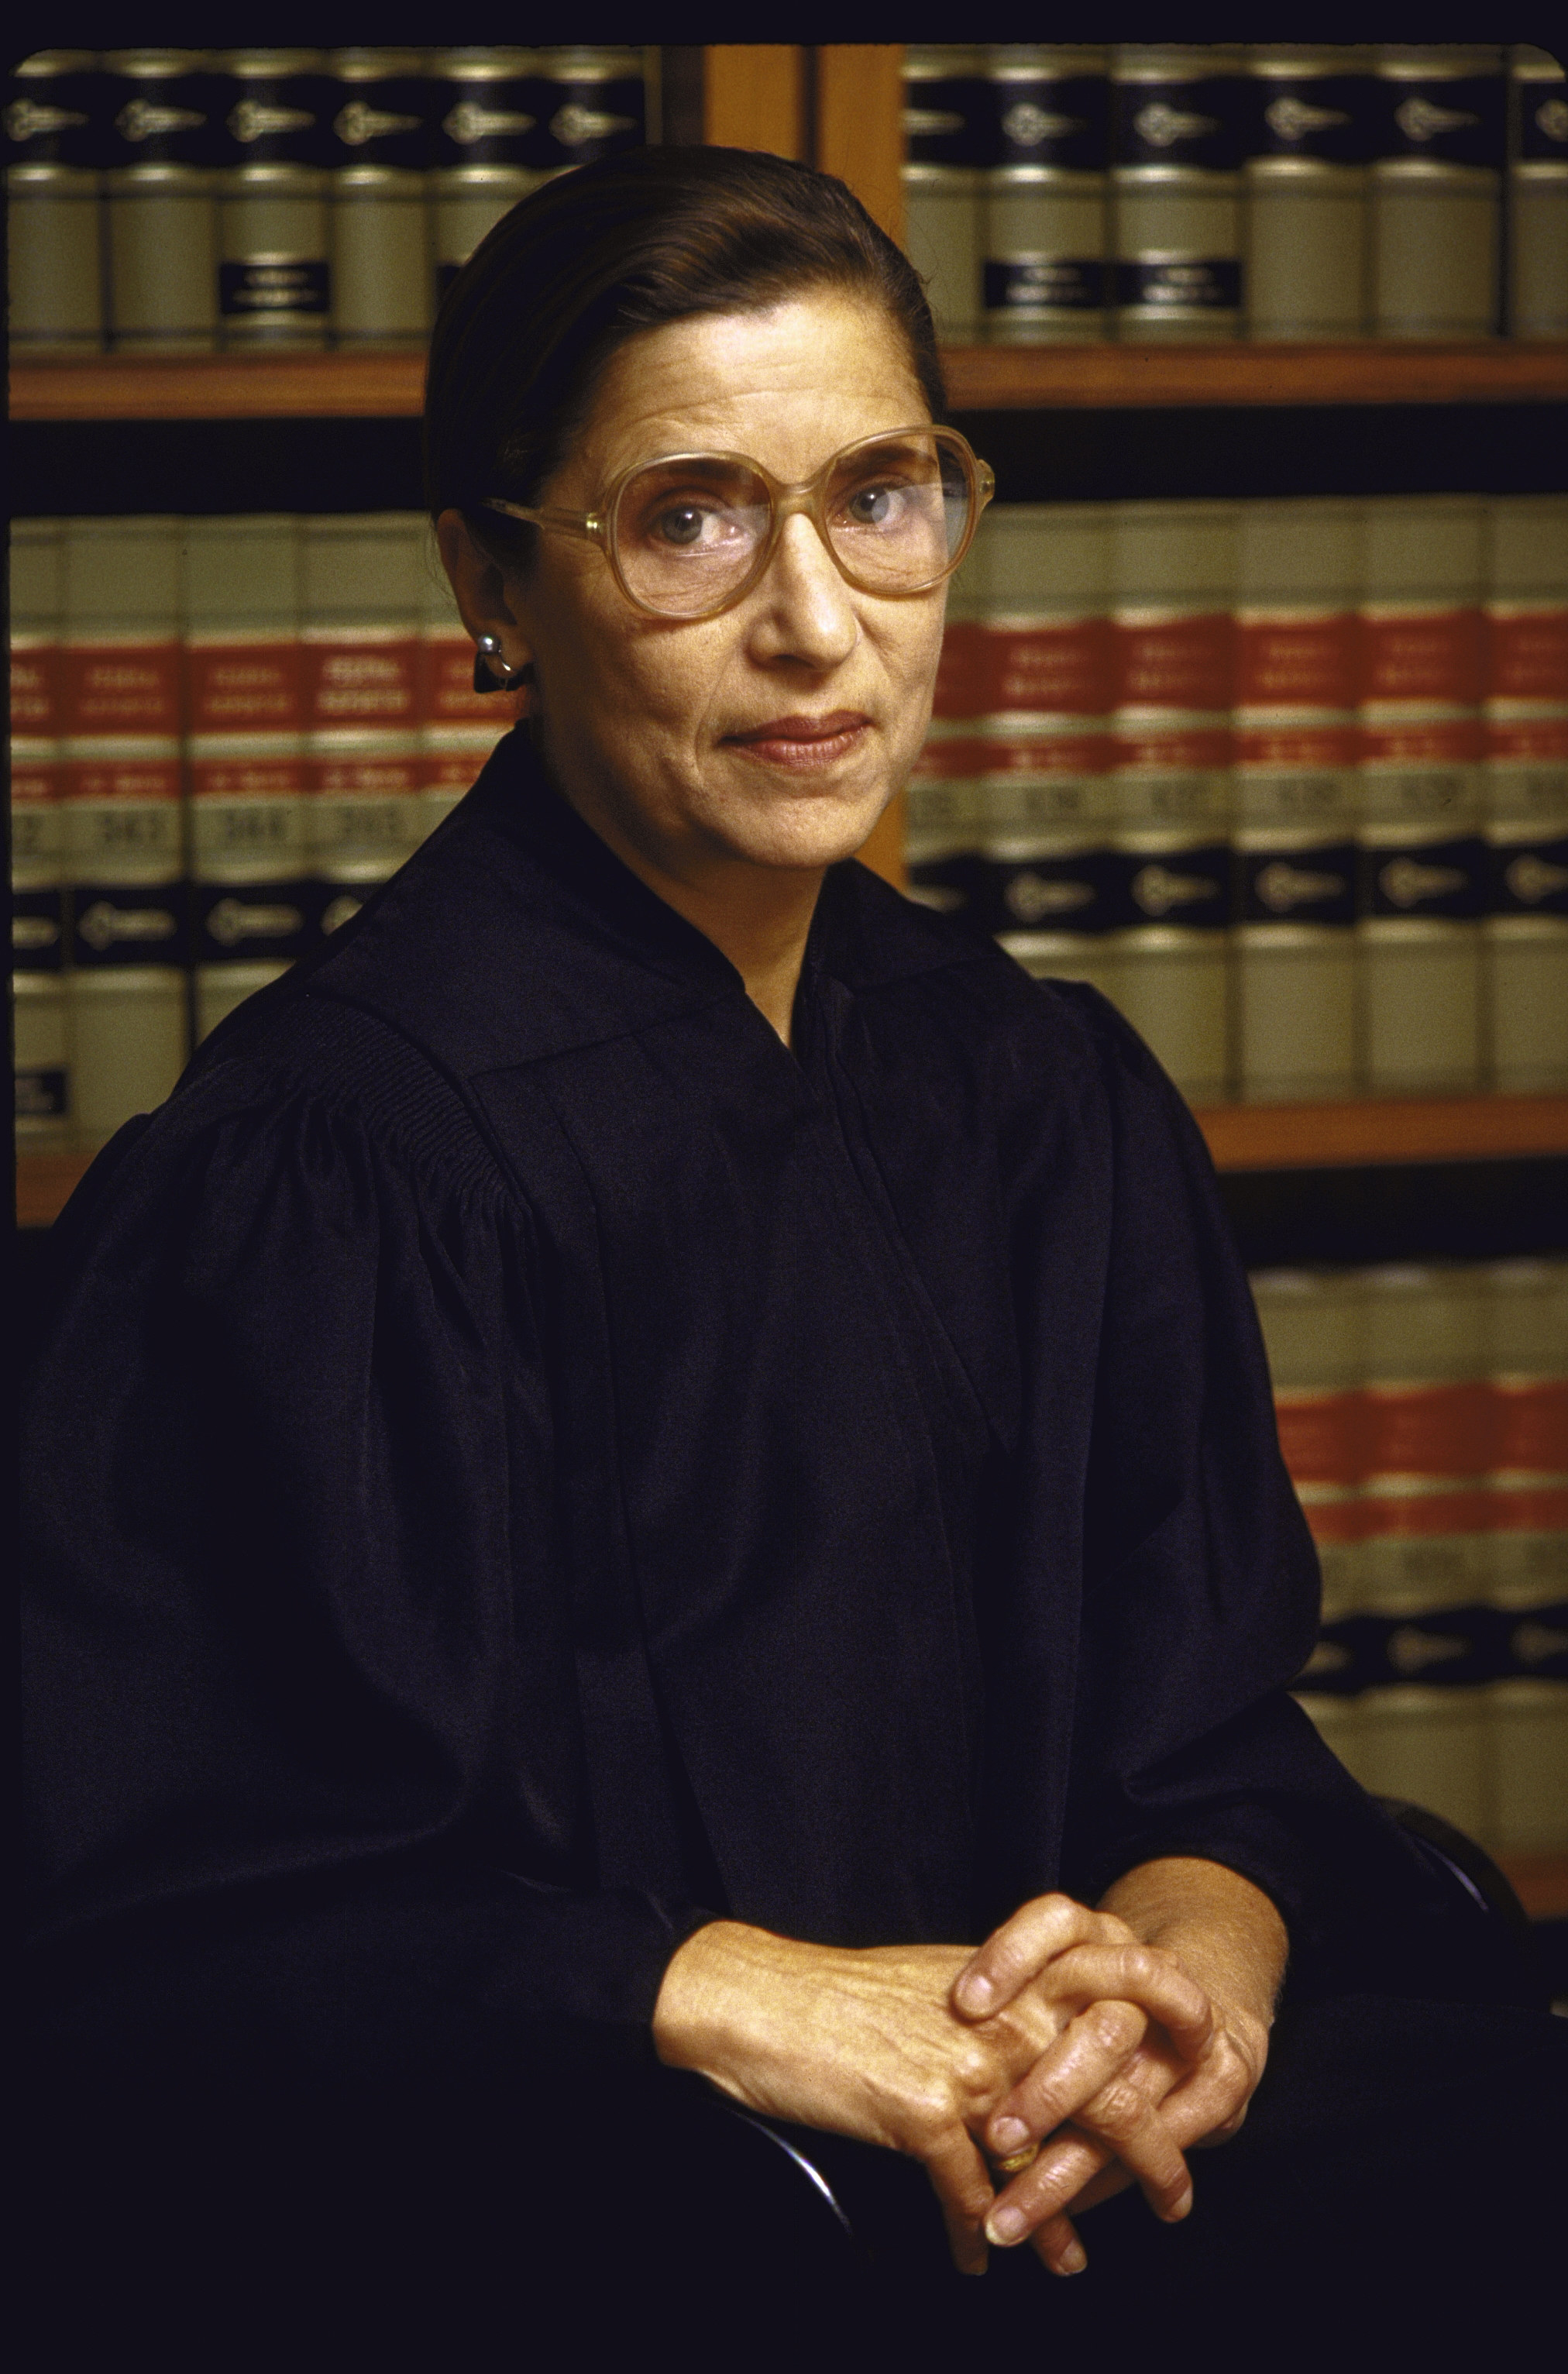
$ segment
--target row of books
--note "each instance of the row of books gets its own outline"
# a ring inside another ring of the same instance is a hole
[[[1260,1273],[1252,1279],[1273,1377],[1281,1447],[1318,1545],[1324,1585],[1322,1635],[1299,1684],[1302,1698],[1336,1750],[1370,1789],[1427,1804],[1499,1851],[1548,1852],[1568,1850],[1568,1260]]]
[[[20,521],[12,543],[12,810],[18,1127],[23,1143],[92,1146],[169,1093],[195,1040],[358,909],[369,887],[390,876],[470,785],[514,711],[508,696],[474,693],[472,642],[459,621],[421,514]]]
[[[907,235],[945,339],[1018,341],[1270,339],[1537,337],[1568,335],[1568,103],[1562,64],[1539,48],[1477,45],[1349,47],[1296,42],[1257,45],[927,45],[906,53]]]
[[[954,586],[931,732],[909,789],[907,853],[915,894],[993,934],[1035,972],[1092,981],[1123,1007],[1194,1101],[1550,1088],[1568,1084],[1568,499],[1460,497],[993,506]]]
[[[14,70],[6,114],[12,351],[22,356],[99,350],[151,353],[423,346],[445,286],[499,216],[554,174],[645,140],[649,112],[648,53],[633,48],[364,49],[40,51]]]

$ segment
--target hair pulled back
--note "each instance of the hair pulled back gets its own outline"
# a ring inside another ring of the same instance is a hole
[[[607,358],[637,333],[698,314],[757,311],[815,288],[844,288],[879,305],[907,339],[912,368],[935,420],[942,418],[945,398],[930,311],[911,264],[840,181],[770,154],[720,147],[651,147],[582,167],[548,183],[500,218],[451,285],[436,325],[428,365],[424,434],[426,499],[432,517],[451,507],[466,513],[492,548],[521,556],[534,533],[477,510],[487,495],[529,504],[565,457]]]

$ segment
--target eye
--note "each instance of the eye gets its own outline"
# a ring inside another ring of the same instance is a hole
[[[846,516],[854,525],[881,528],[895,524],[899,514],[901,490],[883,482],[864,486],[851,494],[845,506]]]
[[[670,508],[657,514],[649,523],[649,532],[668,546],[684,548],[695,546],[702,540],[705,528],[714,520],[714,514],[694,504],[683,503]]]

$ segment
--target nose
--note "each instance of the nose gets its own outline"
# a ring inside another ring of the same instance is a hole
[[[794,660],[814,668],[831,667],[847,659],[860,639],[860,626],[849,590],[813,521],[802,511],[784,520],[778,543],[759,588],[760,600],[751,637],[754,655],[766,661]]]

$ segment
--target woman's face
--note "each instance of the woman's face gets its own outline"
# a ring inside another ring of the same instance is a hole
[[[861,594],[843,581],[808,517],[790,516],[765,576],[734,609],[697,622],[643,617],[626,602],[602,548],[569,533],[542,533],[532,570],[506,583],[504,614],[477,621],[499,635],[506,663],[533,662],[545,754],[557,782],[591,822],[661,869],[692,882],[741,861],[770,867],[817,869],[854,853],[907,774],[926,732],[942,629],[944,589],[905,599]],[[611,358],[578,448],[536,499],[543,505],[586,513],[622,470],[668,452],[720,450],[748,455],[787,484],[806,481],[845,444],[930,417],[900,334],[877,304],[830,290],[802,295],[762,312],[688,319],[633,337]]]

